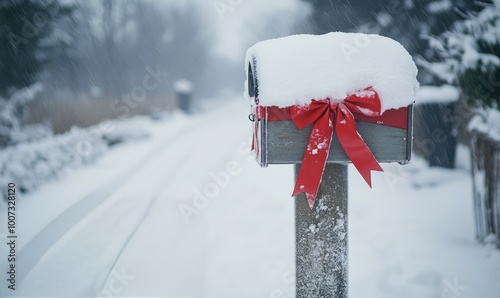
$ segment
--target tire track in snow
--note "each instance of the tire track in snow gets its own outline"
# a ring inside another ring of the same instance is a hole
[[[173,141],[184,135],[181,129],[168,138],[160,145],[130,167],[128,171],[111,180],[108,184],[93,191],[78,201],[50,222],[49,224],[27,243],[19,253],[19,273],[17,277],[18,283],[22,283],[31,270],[32,270],[47,251],[72,228],[87,215],[91,213],[98,206],[111,196],[117,189],[135,176],[138,170],[143,167],[158,154],[158,153]],[[197,123],[188,123],[184,129],[191,129],[197,126]]]
[[[215,140],[202,147],[198,146],[196,151],[177,173],[173,181],[162,190],[162,194],[154,202],[155,207],[148,210],[148,214],[119,256],[110,272],[119,272],[121,268],[127,268],[127,272],[132,272],[137,277],[132,284],[119,295],[128,296],[180,296],[198,297],[203,294],[200,290],[205,271],[203,265],[207,258],[203,259],[203,245],[207,245],[206,235],[204,231],[208,228],[202,216],[198,216],[188,225],[183,221],[177,206],[180,202],[185,202],[186,194],[190,189],[177,189],[185,180],[191,180],[194,185],[205,185],[211,180],[207,178],[211,170],[222,170],[230,159],[234,157],[239,144],[246,142],[244,138],[236,139],[231,135],[231,139],[235,139],[234,143],[228,141],[221,148],[220,136],[215,136]],[[220,131],[227,127],[227,122],[216,123],[212,122],[207,131]],[[155,282],[156,287],[144,287],[144,284],[158,278],[162,281]],[[210,166],[203,162],[207,157],[206,152],[215,152],[215,155],[210,155]],[[148,250],[147,255],[138,257],[140,253],[146,246]],[[114,277],[109,274],[102,288]],[[154,263],[161,264],[153,268],[144,265]],[[241,135],[239,126],[235,135]],[[182,285],[187,280],[191,285]],[[196,166],[203,163],[203,169]],[[148,292],[144,292],[144,288],[148,288]],[[180,262],[183,266],[176,266]],[[194,194],[190,193],[189,198]],[[194,169],[198,169],[195,174]],[[149,267],[145,271],[144,267]]]
[[[170,181],[168,180],[182,182],[174,178],[189,176],[192,167],[198,160],[192,156],[201,156],[206,159],[206,156],[201,153],[207,148],[198,145],[197,141],[191,141],[191,146],[198,150],[186,149],[184,141],[191,139],[191,134],[187,134],[186,131],[195,132],[206,129],[208,134],[217,125],[224,122],[224,117],[214,117],[210,114],[199,117],[193,124],[184,126],[172,137],[167,139],[167,144],[174,139],[173,146],[165,148],[165,143],[161,145],[145,158],[131,167],[135,172],[131,174],[125,174],[113,180],[111,184],[105,187],[104,191],[101,189],[93,192],[78,202],[57,218],[30,242],[26,247],[29,250],[23,250],[24,258],[31,253],[32,255],[30,263],[25,264],[22,278],[24,279],[51,247],[81,221],[86,215],[90,213],[115,193],[124,184],[140,175],[137,170],[139,167],[145,168],[144,162],[155,162],[157,155],[166,155],[160,151],[166,148],[166,152],[182,152],[182,155],[176,155],[169,167],[180,168],[179,172],[172,171],[163,177],[161,181]],[[135,216],[137,224],[131,227],[129,230],[127,239],[120,241],[124,244],[111,265],[109,270],[105,269],[105,276],[99,275],[101,277],[94,279],[94,286],[101,283],[100,280],[105,284],[110,274],[114,269],[119,257],[134,234],[140,227],[143,218],[147,216],[148,212],[161,191],[165,186],[161,185],[148,199],[140,202],[141,206],[147,205],[148,207],[141,210],[141,214]],[[170,189],[179,186],[175,183],[169,183],[165,188]],[[138,211],[132,207],[127,210],[121,212],[124,214]],[[115,204],[121,204],[126,203],[120,198],[116,200]],[[210,123],[210,125],[202,125],[205,123]],[[133,200],[136,204],[138,200]],[[131,204],[134,202],[129,202],[126,204]]]

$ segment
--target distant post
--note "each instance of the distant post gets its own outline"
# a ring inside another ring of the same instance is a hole
[[[192,83],[189,81],[185,79],[180,79],[175,82],[173,86],[176,94],[177,100],[177,105],[183,112],[188,113],[188,114],[192,112],[192,93],[194,88]]]

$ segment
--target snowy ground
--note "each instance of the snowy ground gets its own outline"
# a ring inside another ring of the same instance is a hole
[[[289,197],[293,187],[292,166],[275,166],[261,170],[249,155],[251,126],[247,119],[248,106],[239,98],[210,112],[189,116],[175,114],[160,122],[148,122],[149,138],[113,148],[96,162],[18,198],[18,261],[17,290],[13,292],[2,286],[1,297],[33,296],[176,297],[294,297],[294,217],[293,199]],[[500,296],[500,251],[475,242],[469,172],[463,169],[451,170],[428,168],[417,161],[410,166],[384,165],[385,173],[374,173],[373,190],[369,189],[359,174],[351,167],[349,177],[350,204],[349,217],[349,285],[350,297],[417,298],[449,297],[496,298]],[[6,244],[0,246],[2,267],[6,258]],[[5,223],[5,213],[1,211],[0,222]]]

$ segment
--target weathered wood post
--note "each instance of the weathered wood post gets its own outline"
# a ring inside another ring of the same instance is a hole
[[[470,143],[472,167],[471,167],[473,186],[474,212],[476,224],[476,236],[477,240],[483,243],[490,241],[496,241],[496,245],[500,248],[500,171],[499,167],[500,155],[500,142],[494,140],[485,133],[474,128],[470,133],[471,138]],[[472,122],[475,126],[482,122],[480,116],[476,116]],[[494,235],[497,237],[490,237]]]
[[[299,195],[295,200],[296,251],[296,287],[297,297],[334,297],[343,298],[348,297],[348,199],[347,165],[330,163],[326,165],[317,198],[317,204],[311,209],[304,194]],[[301,166],[296,164],[295,169],[296,177]]]
[[[245,94],[252,107],[250,118],[254,123],[252,148],[259,164],[263,167],[273,164],[295,164],[296,185],[292,195],[296,197],[295,208],[296,240],[296,294],[297,298],[316,297],[348,298],[348,205],[347,164],[352,163],[371,188],[371,171],[382,171],[379,163],[388,162],[408,163],[411,157],[413,114],[413,101],[418,84],[416,80],[417,69],[411,57],[400,44],[390,39],[376,35],[350,34],[336,32],[320,36],[300,35],[265,41],[257,44],[248,50],[246,60],[247,81]],[[371,48],[358,56],[354,63],[341,46],[359,42],[360,38],[367,38]]]

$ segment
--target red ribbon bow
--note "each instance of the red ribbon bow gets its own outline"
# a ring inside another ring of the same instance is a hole
[[[371,188],[371,171],[383,171],[376,159],[357,131],[355,119],[353,113],[361,114],[368,117],[377,117],[381,115],[381,103],[378,95],[371,87],[349,96],[342,101],[335,101],[330,99],[322,100],[313,100],[308,106],[293,106],[289,108],[292,120],[299,130],[314,123],[304,155],[303,160],[297,179],[293,196],[305,192],[311,209],[316,197],[328,156],[334,128],[338,139],[346,154]]]

